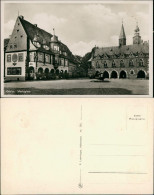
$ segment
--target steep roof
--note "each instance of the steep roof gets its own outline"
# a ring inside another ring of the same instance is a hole
[[[50,46],[50,42],[54,39],[54,41],[56,37],[56,41],[60,44],[59,45],[60,50],[64,52],[64,51],[67,52],[68,56],[67,56],[71,61],[75,62],[75,58],[71,51],[69,49],[66,45],[59,41],[57,36],[53,35],[42,29],[33,24],[32,24],[24,19],[24,18],[19,16],[20,21],[28,37],[32,42],[37,35],[38,39],[38,40],[40,44],[42,44],[46,43],[47,46]],[[42,49],[38,49],[44,51],[44,52],[46,51]],[[47,53],[49,53],[48,51]]]
[[[94,53],[94,57],[98,56],[99,55],[100,57],[104,55],[111,56],[115,55],[116,56],[120,56],[118,55],[124,54],[126,56],[131,54],[132,53],[136,55],[137,54],[143,52],[141,53],[148,54],[149,52],[149,45],[148,43],[144,43],[142,44],[126,45],[119,47],[118,46],[112,47],[96,48],[95,47]]]
[[[47,43],[48,47],[49,46],[49,42],[51,41],[52,34],[49,33],[33,24],[32,24],[21,17],[19,17],[21,23],[28,37],[32,42],[33,40],[34,39],[36,35],[38,35],[41,43],[43,43],[43,39],[45,39]]]
[[[122,25],[120,34],[119,39],[126,39],[126,37],[123,24]]]

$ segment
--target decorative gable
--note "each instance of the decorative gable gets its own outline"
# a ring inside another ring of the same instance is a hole
[[[139,53],[139,57],[142,57],[140,58],[144,57],[144,53],[142,51]]]
[[[7,50],[7,52],[10,51],[15,51],[26,50],[27,48],[27,36],[25,31],[20,21],[19,17],[18,17],[15,24],[13,31],[8,44],[6,52]]]
[[[120,56],[120,58],[124,58],[125,57],[124,53],[121,53]]]
[[[136,56],[131,52],[130,51],[129,57],[132,58]]]
[[[105,52],[104,57],[104,59],[108,59],[109,58],[107,54]]]

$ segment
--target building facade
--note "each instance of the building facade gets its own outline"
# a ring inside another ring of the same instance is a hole
[[[74,56],[67,46],[60,41],[59,41],[57,36],[53,32],[53,35],[40,28],[35,24],[31,24],[31,23],[25,20],[23,16],[18,16],[12,34],[9,40],[8,39],[4,41],[7,45],[5,43],[4,50],[4,75],[6,79],[13,80],[41,79],[51,79],[55,76],[59,78],[61,77],[65,78],[70,75],[71,76],[76,67],[77,63]]]
[[[133,39],[133,44],[131,45],[126,45],[126,37],[123,24],[122,25],[121,30],[119,38],[119,46],[111,47],[107,47],[101,48],[95,47],[92,51],[92,53],[90,61],[90,67],[88,71],[89,76],[92,77],[100,75],[103,75],[104,78],[129,78],[133,79],[140,78],[149,78],[149,43],[145,41],[144,43],[142,40],[140,34],[140,30],[138,26],[138,24],[135,29],[135,33]]]

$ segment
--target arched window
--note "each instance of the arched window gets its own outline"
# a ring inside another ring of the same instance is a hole
[[[129,62],[129,66],[134,66],[133,60],[130,60]]]
[[[144,66],[144,64],[143,59],[140,59],[139,64],[139,66]]]
[[[124,63],[122,59],[120,62],[120,67],[124,67]]]
[[[134,75],[132,74],[134,74],[134,70],[130,70],[130,74]]]
[[[104,68],[107,68],[107,62],[105,60],[104,64]]]
[[[112,67],[116,67],[115,61],[113,59],[112,66]]]

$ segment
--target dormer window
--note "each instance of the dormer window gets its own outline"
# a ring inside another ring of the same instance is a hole
[[[37,47],[41,47],[41,44],[39,42],[35,41],[33,41],[33,44]]]
[[[40,42],[40,38],[38,32],[36,35],[35,33],[33,40],[33,44],[37,47],[41,47],[41,44],[38,42]]]
[[[14,46],[10,45],[10,49],[14,48],[12,47]]]
[[[43,45],[43,47],[45,50],[49,50],[49,47],[47,45]]]
[[[39,47],[41,47],[41,44],[38,42],[36,42],[36,46]]]
[[[17,48],[17,44],[14,44],[14,48]]]
[[[55,51],[59,51],[59,47],[56,45],[55,44],[53,48]]]

